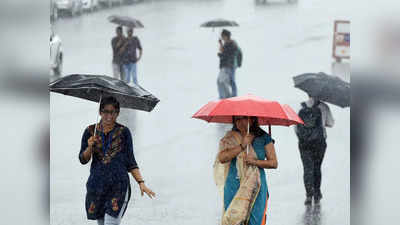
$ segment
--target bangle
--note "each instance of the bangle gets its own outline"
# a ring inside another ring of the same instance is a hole
[[[144,180],[141,180],[136,182],[139,183],[137,184],[144,183]]]

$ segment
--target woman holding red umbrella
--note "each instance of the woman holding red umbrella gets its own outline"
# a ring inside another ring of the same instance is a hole
[[[297,124],[303,124],[303,122],[290,106],[282,104],[249,94],[249,95],[224,99],[217,101],[212,101],[205,105],[197,112],[192,117],[214,123],[226,123],[233,124],[233,128],[222,138],[219,145],[219,149],[214,166],[214,178],[217,186],[222,193],[224,206],[221,225],[230,225],[234,224],[247,225],[265,225],[266,221],[266,217],[267,203],[269,195],[266,178],[265,169],[276,169],[278,165],[273,139],[271,137],[271,126],[289,126]],[[259,125],[268,125],[270,129],[268,133],[261,129]]]
[[[215,169],[223,169],[223,176],[216,175],[217,180],[222,177],[223,187],[224,209],[222,220],[222,225],[235,224],[264,225],[266,222],[266,215],[268,196],[269,196],[265,172],[264,169],[276,169],[278,165],[277,157],[275,152],[274,143],[270,135],[260,128],[257,117],[237,116],[233,116],[233,128],[220,140],[220,150],[217,157]]]

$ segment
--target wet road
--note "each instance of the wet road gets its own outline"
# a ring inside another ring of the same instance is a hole
[[[210,124],[190,118],[202,105],[217,98],[216,78],[218,73],[217,44],[217,31],[198,27],[203,21],[219,17],[236,20],[241,26],[230,30],[243,50],[244,57],[243,66],[236,72],[239,95],[250,93],[291,105],[297,111],[307,95],[293,87],[291,77],[306,72],[330,72],[332,43],[333,20],[347,18],[348,12],[334,7],[346,1],[301,1],[297,3],[275,2],[264,5],[251,1],[221,0],[183,1],[156,1],[109,9],[75,18],[67,18],[56,21],[55,31],[62,38],[64,53],[64,74],[76,73],[111,74],[111,50],[110,41],[114,34],[114,25],[107,22],[106,17],[112,14],[124,14],[138,18],[145,24],[145,29],[135,30],[143,45],[144,55],[138,66],[138,79],[140,84],[162,100],[152,113],[123,110],[118,121],[129,126],[133,134],[135,155],[147,184],[157,193],[157,199],[151,200],[140,196],[138,187],[134,184],[134,195],[122,224],[152,225],[218,224],[222,205],[213,181],[212,168],[219,140],[230,126]],[[305,195],[302,180],[302,167],[293,128],[273,127],[272,132],[279,162],[279,169],[267,172],[270,194],[268,224],[293,225],[319,225],[350,224],[350,162],[349,158],[350,142],[350,110],[331,106],[336,122],[335,128],[328,129],[328,147],[323,166],[322,190],[324,195],[320,208],[306,209],[303,204]],[[85,185],[89,172],[89,166],[80,165],[78,159],[81,135],[87,125],[95,122],[97,107],[95,103],[51,93],[51,224],[86,224],[84,208]]]

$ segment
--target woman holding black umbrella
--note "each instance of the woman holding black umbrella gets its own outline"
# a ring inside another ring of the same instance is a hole
[[[309,96],[309,100],[301,103],[302,107],[299,112],[299,117],[301,117],[305,124],[303,125],[297,125],[295,128],[295,132],[298,138],[298,145],[303,166],[303,179],[306,192],[306,199],[304,203],[306,205],[311,205],[314,198],[314,204],[319,204],[321,199],[322,199],[321,184],[322,175],[321,168],[326,150],[327,146],[327,134],[326,127],[333,127],[335,122],[329,107],[328,105],[316,98]]]
[[[100,123],[91,125],[85,129],[82,139],[81,148],[79,155],[79,159],[82,164],[87,164],[92,159],[90,171],[90,175],[87,182],[86,207],[87,218],[91,220],[97,220],[99,225],[116,225],[120,224],[121,219],[125,212],[130,198],[131,192],[129,177],[130,172],[140,187],[142,197],[145,192],[151,198],[155,197],[155,193],[146,186],[134,156],[131,133],[128,128],[116,122],[120,109],[120,103],[113,97],[106,97],[101,100],[100,107],[100,112],[101,119]]]

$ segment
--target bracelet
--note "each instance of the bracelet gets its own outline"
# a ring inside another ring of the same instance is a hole
[[[85,151],[89,150],[91,153],[93,152],[94,148],[90,146],[89,145]]]
[[[137,184],[144,183],[144,180],[141,180],[136,182],[139,183]]]

